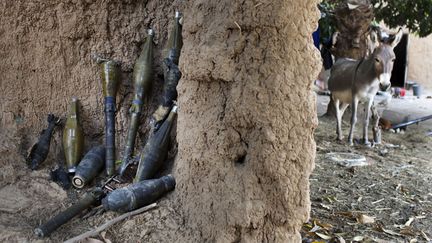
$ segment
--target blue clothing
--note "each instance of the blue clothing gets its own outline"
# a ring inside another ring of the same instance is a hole
[[[316,48],[320,49],[320,29],[319,26],[315,32],[313,32],[312,36],[313,38],[314,44],[316,47]]]

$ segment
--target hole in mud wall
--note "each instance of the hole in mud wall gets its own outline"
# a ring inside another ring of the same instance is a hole
[[[235,161],[235,164],[238,165],[243,165],[245,163],[246,157],[247,154],[246,153],[242,154],[238,155],[238,156]]]
[[[407,64],[408,42],[408,34],[403,34],[402,38],[399,44],[394,48],[394,52],[396,56],[396,58],[392,72],[391,81],[392,88],[393,87],[405,87],[405,83],[407,78]]]

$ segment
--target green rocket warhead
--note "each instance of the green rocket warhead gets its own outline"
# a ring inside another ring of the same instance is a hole
[[[183,45],[182,28],[182,17],[180,12],[176,11],[175,14],[175,20],[173,28],[169,36],[166,47],[165,48],[165,57],[173,60],[174,64],[178,65],[179,64],[179,60],[181,49]]]
[[[90,207],[99,203],[104,194],[101,189],[96,188],[92,191],[87,193],[83,198],[76,203],[54,217],[44,224],[40,226],[34,230],[35,234],[40,237],[46,237],[58,228],[79,214],[86,209]]]
[[[106,149],[106,172],[108,176],[114,175],[115,169],[115,114],[116,110],[115,106],[116,102],[116,94],[119,83],[120,74],[118,64],[112,60],[100,59],[99,58],[98,62],[101,66],[101,76],[102,80],[103,92],[105,99],[105,123],[106,127],[105,131],[106,141],[105,139]]]
[[[65,126],[63,133],[63,145],[65,156],[67,168],[69,173],[74,173],[77,165],[80,160],[82,156],[84,142],[84,138],[83,131],[80,125],[80,121],[78,109],[78,98],[73,97],[71,102],[69,114],[68,114]]]
[[[152,29],[149,29],[147,38],[141,53],[139,57],[134,66],[133,78],[135,90],[135,93],[131,108],[130,107],[131,118],[126,141],[126,145],[119,173],[123,175],[130,162],[131,157],[134,149],[136,136],[138,130],[139,124],[139,120],[143,105],[145,100],[150,94],[152,84],[153,72],[152,65],[153,67],[153,39],[154,33]]]
[[[152,178],[158,171],[162,167],[163,163],[166,158],[168,152],[169,138],[170,132],[177,113],[177,106],[173,106],[173,107],[170,113],[159,129],[149,138],[141,154],[138,167],[134,181],[137,182]]]
[[[181,49],[183,45],[181,31],[182,33],[181,14],[178,12],[176,12],[174,26],[171,32],[165,49],[166,57],[163,61],[164,73],[164,83],[162,95],[160,99],[160,104],[157,109],[152,116],[156,129],[165,118],[177,97],[177,92],[176,88],[179,81],[181,77],[181,73],[178,67]]]
[[[119,83],[119,79],[120,75],[118,63],[112,60],[108,59],[102,59],[100,58],[96,60],[100,64],[101,68],[100,70],[101,72],[102,83],[103,93],[104,97],[116,97],[116,95]]]

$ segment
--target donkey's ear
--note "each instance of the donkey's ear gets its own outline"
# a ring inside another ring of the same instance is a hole
[[[393,41],[390,44],[393,48],[397,46],[401,40],[403,35],[403,32],[401,27],[398,32],[396,34]]]
[[[379,41],[377,32],[375,30],[371,30],[369,37],[370,37],[370,41],[373,43],[377,43]]]
[[[378,34],[375,29],[371,29],[369,32],[369,33],[367,36],[367,47],[368,45],[367,55],[368,55],[372,54],[377,47],[381,45],[381,41],[379,39]]]

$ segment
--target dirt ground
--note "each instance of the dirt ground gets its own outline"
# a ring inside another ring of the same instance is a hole
[[[31,171],[25,164],[23,155],[13,153],[14,149],[4,146],[0,146],[0,157],[6,161],[10,161],[12,157],[17,164],[5,164],[0,172],[0,242],[61,242],[83,233],[103,224],[109,220],[121,214],[113,212],[103,212],[100,207],[95,207],[82,213],[52,233],[49,237],[41,239],[35,236],[34,229],[49,219],[73,204],[95,185],[103,182],[103,178],[97,178],[95,182],[83,190],[78,190],[74,188],[65,191],[58,185],[49,179],[50,166],[44,166],[41,170]],[[97,239],[82,241],[87,243],[110,242],[159,242],[162,238],[163,242],[174,242],[173,235],[181,228],[184,232],[186,228],[182,223],[182,218],[178,215],[171,193],[158,201],[158,207],[148,212],[120,222],[107,229],[98,238],[104,241],[97,241]]]
[[[383,132],[383,144],[370,148],[361,145],[349,146],[346,141],[336,142],[335,123],[334,118],[320,117],[319,124],[315,134],[317,146],[317,153],[315,169],[310,179],[311,183],[311,195],[312,209],[310,221],[304,225],[302,234],[304,242],[431,242],[432,235],[432,138],[424,135],[431,130],[431,122],[426,122],[419,125],[410,126],[404,134],[387,132]],[[398,99],[391,102],[388,109],[418,116],[432,114],[432,102],[424,97],[423,100],[408,99],[408,101]],[[355,153],[366,157],[366,166],[356,167],[348,167],[337,163],[330,160],[327,154],[337,152]],[[318,97],[318,111],[321,115],[325,111],[326,97]],[[343,123],[343,133],[347,135],[349,127],[348,118]]]
[[[383,144],[372,148],[361,146],[350,147],[345,142],[339,143],[335,142],[335,121],[329,118],[320,118],[315,135],[317,146],[317,154],[315,168],[310,180],[312,209],[310,221],[302,228],[303,242],[428,242],[432,237],[432,151],[432,139],[424,135],[430,128],[431,121],[409,127],[404,134],[383,132]],[[85,212],[54,232],[50,238],[39,240],[33,233],[34,228],[76,201],[85,192],[72,189],[65,191],[47,178],[50,166],[44,166],[41,170],[32,172],[26,167],[23,154],[16,154],[15,144],[19,144],[16,138],[3,135],[0,139],[0,157],[5,161],[14,161],[3,165],[0,174],[0,242],[61,242],[102,224],[119,215],[112,212],[94,215]],[[189,234],[183,218],[178,214],[173,194],[161,200],[158,208],[119,223],[104,232],[105,242],[157,242],[162,239],[166,242],[175,242],[175,233]],[[412,113],[418,116],[432,113],[431,100],[393,100],[389,107]],[[360,167],[345,167],[329,160],[326,155],[332,152],[342,152],[355,153],[366,157],[368,166]],[[321,116],[325,109],[326,97],[320,97],[318,101],[318,112]],[[350,123],[345,121],[343,128],[346,135]],[[98,213],[98,210],[92,210],[91,213]],[[104,240],[100,235],[99,240]]]

